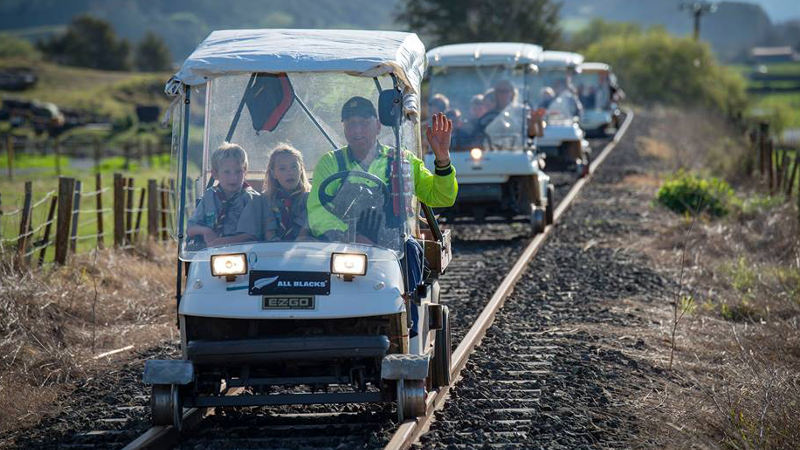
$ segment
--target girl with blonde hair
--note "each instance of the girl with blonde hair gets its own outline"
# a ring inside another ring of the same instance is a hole
[[[306,203],[310,186],[304,165],[302,153],[289,144],[280,143],[271,151],[265,173],[264,188],[259,200],[248,206],[242,214],[237,231],[255,240],[294,240],[308,237],[307,224]]]

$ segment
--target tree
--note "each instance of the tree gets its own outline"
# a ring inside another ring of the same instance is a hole
[[[548,48],[555,46],[560,40],[561,32],[559,21],[561,3],[550,0],[507,0],[503,1],[481,0],[403,0],[395,19],[432,40],[432,45],[439,45],[462,42],[491,41],[507,41],[532,43]]]
[[[587,60],[604,62],[610,64],[619,77],[620,86],[624,89],[629,99],[638,103],[649,104],[658,103],[671,105],[703,107],[733,116],[744,109],[746,101],[745,81],[736,71],[718,64],[708,45],[688,37],[674,37],[664,30],[655,28],[641,34],[609,36],[591,45],[584,53]]]
[[[39,53],[29,41],[4,33],[0,33],[0,58],[7,58],[11,57],[31,59],[39,59]]]
[[[149,30],[137,47],[135,55],[135,65],[138,70],[150,72],[169,70],[171,65],[171,57],[169,49],[162,38]]]
[[[51,38],[38,44],[39,49],[51,59],[57,62],[69,65],[108,70],[129,70],[130,66],[129,61],[130,45],[126,40],[118,38],[110,24],[103,20],[87,15],[82,15],[74,18],[63,35]]]

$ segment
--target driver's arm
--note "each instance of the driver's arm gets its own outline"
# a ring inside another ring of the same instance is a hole
[[[431,173],[424,165],[423,161],[406,150],[405,155],[412,168],[415,194],[418,199],[429,206],[434,207],[448,207],[454,204],[457,196],[458,188],[455,170],[452,164],[444,169],[436,168],[436,174]]]
[[[338,171],[338,165],[333,152],[328,152],[320,158],[313,172],[312,187],[307,200],[307,204],[308,226],[313,236],[320,237],[325,233],[332,230],[342,231],[343,232],[347,230],[347,225],[321,205],[319,197],[319,187],[326,178],[334,174]],[[340,185],[340,182],[333,182],[328,189],[332,189]]]

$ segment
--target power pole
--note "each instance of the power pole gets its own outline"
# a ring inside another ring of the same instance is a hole
[[[715,13],[718,4],[707,1],[683,1],[680,5],[680,10],[688,10],[692,15],[694,19],[694,39],[699,41],[700,31],[700,20],[703,15],[709,13]]]

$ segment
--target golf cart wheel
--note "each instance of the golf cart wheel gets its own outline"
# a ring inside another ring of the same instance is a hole
[[[449,385],[451,380],[450,375],[450,370],[452,349],[451,344],[451,334],[449,324],[449,311],[447,307],[443,305],[442,310],[442,327],[436,331],[434,354],[431,362],[432,366],[431,380],[433,388],[437,388]]]
[[[535,235],[543,232],[546,226],[545,221],[545,213],[543,209],[533,205],[530,217],[531,232],[531,236],[535,236]]]
[[[426,393],[424,380],[407,380],[401,379],[397,381],[397,402],[398,420],[399,422],[421,416],[425,414],[426,407],[425,403]]]
[[[182,426],[182,416],[183,410],[180,395],[179,386],[175,385],[157,384],[152,386],[151,398],[150,401],[151,405],[152,421],[154,425],[173,426],[180,430]]]
[[[545,212],[545,216],[546,224],[551,225],[554,223],[554,210],[555,206],[554,201],[554,187],[551,183],[547,187],[547,191],[546,195],[547,199],[547,204]]]

